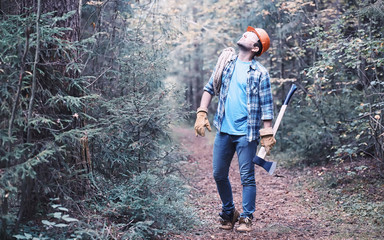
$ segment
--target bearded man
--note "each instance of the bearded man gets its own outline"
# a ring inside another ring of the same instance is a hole
[[[268,153],[276,142],[273,136],[272,124],[273,114],[273,101],[269,74],[265,67],[260,64],[255,58],[260,56],[269,49],[270,41],[269,37],[264,29],[249,27],[238,41],[238,54],[230,54],[223,64],[217,64],[208,83],[205,85],[200,106],[197,110],[197,117],[195,125],[196,135],[205,136],[205,128],[212,130],[207,117],[208,107],[214,95],[219,95],[218,107],[214,119],[214,125],[217,130],[214,143],[213,154],[213,175],[222,204],[222,210],[219,214],[222,229],[232,230],[236,222],[239,221],[239,226],[236,230],[240,232],[247,232],[252,230],[252,221],[255,210],[256,190],[254,167],[252,160],[256,153],[256,149],[261,136],[261,145],[265,147]],[[243,187],[242,194],[242,211],[241,215],[236,209],[233,200],[231,185],[228,176],[230,165],[235,152],[237,153],[240,171],[241,183]],[[261,127],[263,121],[263,129]]]

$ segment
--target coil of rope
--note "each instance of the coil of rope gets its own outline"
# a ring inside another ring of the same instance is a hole
[[[220,55],[216,64],[215,69],[216,69],[213,81],[213,86],[215,95],[219,95],[220,91],[222,75],[224,69],[227,64],[235,53],[235,49],[231,47],[227,47],[229,48],[225,48]]]

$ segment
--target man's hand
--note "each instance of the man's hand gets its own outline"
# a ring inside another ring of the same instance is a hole
[[[197,116],[196,121],[194,127],[196,136],[200,135],[200,136],[204,137],[205,135],[205,128],[207,128],[211,133],[211,128],[207,115],[207,109],[205,108],[200,107],[197,111]]]
[[[268,127],[260,130],[261,142],[260,140],[261,146],[263,146],[265,149],[268,156],[270,152],[270,151],[274,145],[275,145],[276,141],[273,135],[273,131],[272,127]]]

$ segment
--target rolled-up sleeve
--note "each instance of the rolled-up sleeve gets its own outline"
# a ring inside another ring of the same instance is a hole
[[[214,95],[213,81],[215,73],[215,70],[217,69],[214,69],[208,82],[204,87],[204,91],[207,91],[209,94]]]
[[[263,73],[261,77],[259,90],[260,90],[259,94],[260,100],[261,114],[261,119],[264,120],[272,120],[273,118],[273,100],[271,87],[269,74],[267,73]]]

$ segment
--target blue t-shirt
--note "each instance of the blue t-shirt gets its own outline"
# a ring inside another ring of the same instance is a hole
[[[244,62],[237,59],[234,71],[229,86],[227,98],[225,102],[225,108],[221,131],[222,132],[233,135],[247,135],[247,118],[248,114],[247,109],[247,96],[246,92],[248,73],[250,66],[251,62]]]

